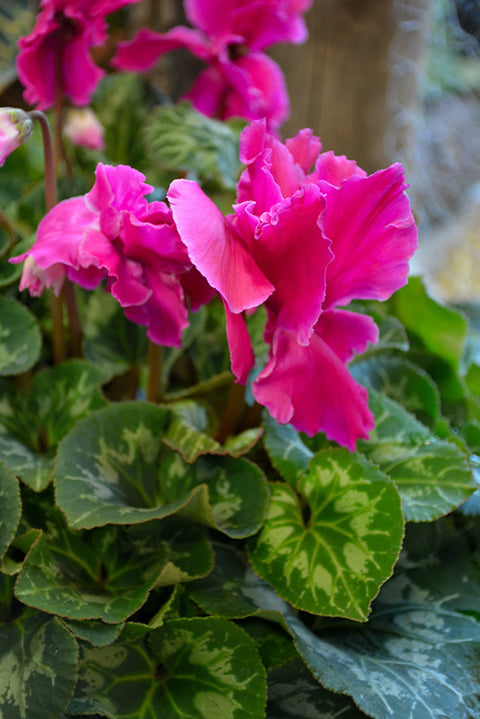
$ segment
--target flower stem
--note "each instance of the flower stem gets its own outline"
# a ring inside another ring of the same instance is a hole
[[[48,120],[45,114],[37,109],[29,113],[30,118],[39,122],[41,128],[44,154],[45,180],[45,202],[47,213],[56,205],[57,199],[56,178],[55,165],[51,132]],[[61,297],[56,297],[52,292],[51,299],[52,341],[53,354],[55,365],[65,360],[67,355],[63,322],[63,307]]]
[[[73,357],[83,357],[82,344],[82,328],[75,295],[75,290],[73,284],[68,280],[66,280],[62,288],[62,296],[67,308],[69,323],[71,348]]]
[[[223,444],[230,435],[233,435],[244,412],[245,408],[245,404],[244,399],[246,390],[245,386],[232,381],[229,391],[227,402],[222,420],[216,434],[215,438],[219,443]]]
[[[147,401],[157,403],[161,396],[161,385],[163,357],[163,348],[159,345],[149,340],[148,347],[148,352],[147,356],[148,366],[147,397]]]

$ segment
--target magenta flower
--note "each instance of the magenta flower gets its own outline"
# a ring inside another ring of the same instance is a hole
[[[92,94],[104,73],[93,61],[90,55],[90,48],[101,45],[106,40],[107,30],[105,16],[123,6],[140,0],[41,0],[40,9],[34,29],[30,35],[20,38],[19,43],[20,52],[17,58],[17,71],[20,80],[25,87],[24,97],[27,102],[43,110],[54,105],[57,92],[70,97],[74,105],[85,105],[89,103]]]
[[[0,108],[0,167],[4,165],[5,159],[9,155],[22,144],[31,136],[33,128],[33,123],[30,117],[22,109],[8,107]]]
[[[289,112],[288,97],[283,75],[278,65],[261,51],[275,43],[284,41],[298,43],[306,40],[307,32],[302,15],[310,6],[311,0],[185,0],[185,10],[188,19],[195,29],[177,27],[162,35],[146,29],[141,30],[132,42],[120,43],[118,53],[113,63],[117,68],[136,71],[148,70],[162,54],[177,48],[186,48],[208,66],[201,72],[191,90],[185,95],[201,113],[221,119],[238,116],[251,120],[265,117],[270,128],[275,129],[285,120]]]
[[[417,233],[407,196],[402,167],[397,163],[368,177],[355,163],[329,152],[322,154],[320,141],[305,129],[284,145],[266,132],[265,122],[253,122],[241,135],[241,159],[247,166],[239,182],[234,212],[225,219],[196,183],[176,179],[167,192],[177,227],[194,265],[219,293],[225,305],[232,370],[239,382],[245,383],[255,360],[243,313],[265,304],[268,317],[264,336],[270,347],[269,363],[251,385],[254,396],[281,423],[289,423],[311,435],[323,430],[327,437],[353,450],[359,438],[367,438],[375,422],[367,404],[367,393],[350,375],[345,363],[378,339],[378,330],[369,316],[342,309],[354,299],[385,299],[407,282],[408,260],[416,249]]]
[[[117,299],[129,319],[148,328],[147,335],[155,343],[170,346],[181,346],[181,332],[187,325],[187,310],[181,278],[182,273],[191,274],[192,266],[174,225],[171,212],[164,202],[148,202],[144,197],[154,189],[144,182],[145,176],[128,166],[111,167],[100,163],[96,170],[96,183],[86,195],[65,200],[54,207],[41,222],[38,228],[36,241],[29,251],[13,260],[17,262],[26,259],[19,289],[28,289],[32,295],[39,295],[47,285],[58,295],[65,277],[87,289],[94,289],[106,277],[106,288]],[[192,305],[196,308],[211,297],[212,291],[205,284],[197,289]]]

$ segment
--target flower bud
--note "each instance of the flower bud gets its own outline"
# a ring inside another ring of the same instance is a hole
[[[69,110],[64,127],[64,133],[73,144],[79,145],[96,150],[104,150],[103,128],[94,112],[89,108],[79,108]]]
[[[27,140],[32,135],[33,123],[29,115],[24,111],[18,108],[4,107],[0,109],[0,166],[4,166],[3,165],[7,156]]]

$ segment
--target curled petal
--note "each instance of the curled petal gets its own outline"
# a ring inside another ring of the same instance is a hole
[[[403,170],[400,164],[395,164],[364,178],[355,173],[337,188],[323,184],[322,191],[326,194],[327,209],[323,217],[323,228],[327,237],[332,240],[332,250],[335,256],[327,271],[327,289],[325,301],[325,308],[348,304],[352,299],[371,299],[384,300],[408,281],[408,262],[417,247],[417,231],[405,189]]]
[[[65,267],[62,264],[56,263],[45,269],[39,267],[32,256],[28,256],[25,260],[19,285],[20,292],[27,289],[32,297],[39,297],[43,292],[45,288],[52,288],[55,295],[58,297],[66,275]]]
[[[293,161],[300,166],[302,170],[305,174],[309,172],[322,149],[320,139],[314,135],[312,129],[306,128],[298,132],[294,138],[287,139],[285,144],[292,157]]]
[[[345,156],[336,156],[333,152],[329,151],[320,155],[316,162],[314,172],[308,177],[309,181],[317,182],[326,182],[336,187],[340,187],[342,183],[353,175],[358,175],[365,178],[368,174],[358,166],[355,161],[348,160]]]
[[[212,287],[218,291],[234,313],[239,313],[246,309],[257,307],[273,292],[274,288],[259,268],[253,258],[220,211],[195,182],[184,180],[175,180],[170,186],[167,196],[170,203],[179,234],[187,248],[190,259]]]
[[[321,431],[330,439],[354,451],[358,439],[367,438],[374,425],[374,418],[368,407],[368,396],[366,390],[355,382],[340,358],[318,334],[314,333],[308,347],[302,347],[296,342],[294,334],[278,328],[273,337],[270,361],[251,387],[257,402],[267,407],[274,418],[281,424],[290,423],[299,431],[303,431],[312,436]]]

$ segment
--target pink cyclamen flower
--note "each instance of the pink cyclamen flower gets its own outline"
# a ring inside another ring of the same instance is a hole
[[[104,73],[93,61],[90,55],[90,48],[101,45],[106,40],[107,30],[105,16],[110,13],[126,5],[140,0],[41,0],[40,9],[35,26],[30,35],[20,38],[18,45],[20,49],[16,62],[19,79],[25,87],[24,97],[27,102],[43,110],[53,107],[57,92],[70,97],[74,105],[85,105],[89,103],[92,94]]]
[[[153,342],[168,346],[181,346],[181,332],[187,325],[187,310],[181,278],[182,273],[191,274],[192,267],[175,227],[170,210],[164,202],[148,202],[145,196],[154,189],[144,182],[144,175],[128,166],[113,167],[99,163],[96,170],[96,183],[86,195],[65,200],[56,205],[39,224],[36,241],[29,251],[13,259],[14,263],[26,259],[19,289],[27,289],[36,297],[48,286],[58,295],[65,277],[87,289],[94,289],[106,277],[106,287],[120,304],[129,320],[148,327],[147,334]],[[211,297],[211,291],[201,287],[193,303],[197,307]]]
[[[0,166],[3,166],[6,158],[9,155],[22,144],[31,136],[33,128],[33,123],[30,117],[22,109],[8,107],[0,108]]]
[[[141,30],[132,42],[120,43],[118,53],[113,63],[119,69],[141,71],[149,69],[162,54],[177,48],[185,48],[207,65],[185,97],[191,100],[196,109],[208,116],[223,119],[238,116],[251,120],[265,117],[270,128],[275,129],[288,117],[289,103],[283,74],[277,64],[262,51],[274,43],[285,41],[296,43],[302,42],[308,37],[302,14],[310,7],[312,0],[202,0],[185,0],[185,12],[194,29],[179,26],[162,35],[147,29]]]
[[[78,145],[95,150],[103,150],[105,146],[104,139],[104,129],[95,113],[89,108],[72,108],[67,112],[64,128],[64,133],[73,144]]]
[[[366,390],[354,381],[345,364],[379,337],[377,327],[369,316],[342,309],[354,299],[384,300],[407,282],[408,262],[416,247],[417,232],[405,189],[403,170],[399,163],[369,176],[353,162],[329,152],[321,153],[321,142],[307,129],[284,144],[266,132],[265,123],[259,120],[244,130],[241,139],[241,159],[247,166],[240,179],[233,213],[225,218],[194,181],[175,180],[170,187],[168,197],[179,233],[188,250],[191,261],[220,295],[225,306],[232,369],[238,381],[245,383],[255,360],[243,313],[264,304],[268,312],[264,339],[270,344],[269,362],[252,384],[253,395],[281,423],[290,423],[311,435],[323,430],[328,438],[353,450],[359,438],[367,438],[375,422],[368,407]]]

